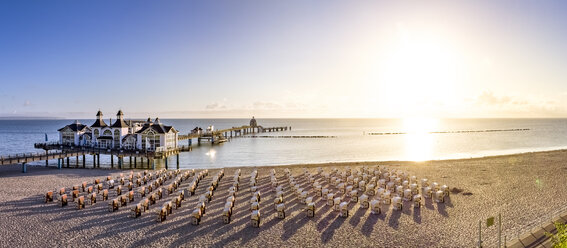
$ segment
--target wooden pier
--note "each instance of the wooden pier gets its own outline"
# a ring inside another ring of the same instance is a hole
[[[101,148],[86,146],[65,145],[58,143],[37,143],[33,145],[37,149],[42,149],[46,152],[30,153],[24,153],[5,156],[0,156],[0,165],[22,164],[22,173],[27,173],[27,164],[31,162],[40,161],[44,160],[47,167],[49,164],[49,160],[57,159],[57,166],[59,169],[64,168],[86,168],[86,155],[92,156],[93,168],[100,168],[100,155],[109,155],[111,160],[111,168],[115,168],[115,164],[114,160],[116,156],[118,169],[155,169],[155,160],[160,159],[164,160],[166,169],[169,169],[168,158],[172,156],[176,156],[176,168],[179,169],[179,152],[187,152],[192,150],[192,139],[197,139],[200,145],[202,140],[207,140],[214,144],[222,143],[230,138],[251,134],[265,132],[271,132],[291,130],[291,127],[272,127],[264,128],[261,126],[242,126],[208,132],[192,133],[185,135],[178,135],[178,141],[185,140],[189,141],[187,146],[181,146],[171,149],[154,151],[150,150],[115,148]],[[71,157],[75,157],[74,166],[70,162]],[[128,158],[128,164],[124,165],[125,158]]]

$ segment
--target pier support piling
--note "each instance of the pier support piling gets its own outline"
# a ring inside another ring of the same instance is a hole
[[[93,168],[96,168],[96,154],[93,154]]]
[[[48,164],[49,155],[48,150],[45,150],[46,154],[45,166],[48,167],[49,163]]]
[[[155,170],[155,159],[151,159],[151,163],[152,165],[151,169],[154,170]]]
[[[180,166],[178,165],[180,165],[179,160],[179,154],[176,154],[176,169],[179,169]]]
[[[86,168],[86,156],[84,153],[82,156],[82,167],[85,168]]]
[[[165,157],[164,162],[165,160],[165,167],[167,171],[168,169],[168,157]]]
[[[100,168],[100,154],[97,154],[97,167]]]
[[[79,157],[77,154],[75,164],[75,168],[78,168],[79,166]]]
[[[130,156],[129,159],[129,168],[132,168],[132,156]]]
[[[111,167],[113,170],[114,166],[114,158],[112,154],[110,155],[111,161]]]
[[[63,159],[59,158],[58,159],[58,163],[57,167],[58,169],[62,169],[62,161],[61,160]]]
[[[69,168],[70,164],[70,158],[67,156],[66,158],[67,168]]]
[[[22,163],[22,173],[27,173],[27,164],[26,163]]]
[[[134,157],[134,168],[137,168],[137,157]]]
[[[118,169],[122,169],[123,159],[123,157],[119,156],[118,159]]]

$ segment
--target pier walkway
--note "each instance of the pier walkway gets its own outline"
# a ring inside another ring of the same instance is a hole
[[[46,152],[27,153],[23,153],[4,156],[0,156],[0,165],[22,164],[22,172],[27,172],[27,163],[44,160],[47,167],[49,164],[49,160],[57,159],[57,164],[58,168],[71,167],[70,158],[75,157],[75,168],[79,168],[81,162],[82,168],[86,168],[86,155],[93,155],[93,168],[100,168],[100,155],[110,155],[111,161],[111,168],[115,168],[114,157],[117,156],[117,169],[124,169],[124,158],[128,158],[128,168],[136,168],[155,169],[155,159],[161,159],[164,161],[166,170],[169,166],[167,157],[176,156],[176,166],[179,170],[179,152],[187,152],[192,150],[192,139],[197,139],[199,145],[202,140],[207,140],[214,144],[222,143],[230,138],[253,133],[282,131],[291,130],[291,127],[274,127],[264,128],[261,126],[242,126],[208,132],[190,133],[186,135],[178,135],[178,141],[185,140],[189,140],[188,145],[169,149],[146,150],[138,149],[109,148],[85,146],[65,145],[57,142],[47,143],[37,143],[33,145],[37,149],[42,149]]]

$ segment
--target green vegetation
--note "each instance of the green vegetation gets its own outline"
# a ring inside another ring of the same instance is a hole
[[[556,221],[555,225],[557,232],[556,234],[546,233],[546,236],[550,237],[552,239],[553,245],[554,248],[567,248],[567,224],[563,224]]]

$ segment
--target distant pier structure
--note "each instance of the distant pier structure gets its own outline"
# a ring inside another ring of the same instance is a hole
[[[111,119],[108,124],[104,121],[102,112],[98,110],[95,121],[92,125],[88,126],[76,121],[59,129],[59,142],[35,143],[34,148],[43,149],[44,153],[30,153],[0,156],[0,165],[22,164],[22,172],[27,172],[27,163],[45,160],[45,165],[49,166],[49,160],[57,159],[57,167],[61,169],[62,167],[86,168],[86,156],[91,154],[94,168],[100,168],[100,155],[110,155],[111,168],[150,169],[155,169],[156,160],[164,160],[165,169],[169,169],[168,158],[172,156],[176,156],[176,168],[179,168],[179,153],[192,151],[192,139],[197,139],[199,146],[203,140],[215,144],[223,143],[234,137],[263,132],[271,132],[291,130],[289,126],[275,127],[261,127],[253,116],[248,125],[217,130],[211,125],[205,131],[197,127],[184,136],[172,126],[164,125],[157,117],[153,122],[150,117],[146,121],[138,120],[125,120],[123,112],[119,109],[114,124]],[[178,145],[181,140],[188,140],[188,144],[183,146]],[[69,160],[74,157],[74,167]],[[127,165],[124,163],[127,158]]]

